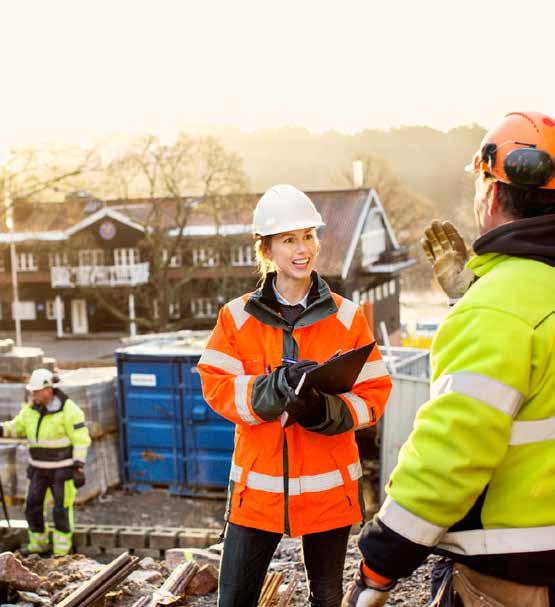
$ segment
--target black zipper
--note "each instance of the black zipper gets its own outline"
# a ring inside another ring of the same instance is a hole
[[[38,439],[40,426],[44,417],[46,413],[43,408],[42,410],[41,408],[40,416],[37,425],[36,432],[36,436],[35,441],[38,442]]]
[[[284,533],[290,536],[290,527],[288,513],[288,498],[289,494],[288,475],[288,450],[286,433],[284,428],[284,436],[283,459],[283,472],[284,494]]]

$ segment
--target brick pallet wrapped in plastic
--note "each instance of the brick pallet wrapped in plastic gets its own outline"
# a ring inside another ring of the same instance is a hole
[[[13,499],[15,495],[16,485],[16,466],[15,464],[17,444],[13,443],[14,444],[0,444],[0,477],[5,498]]]

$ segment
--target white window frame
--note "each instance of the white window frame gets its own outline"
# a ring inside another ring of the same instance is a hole
[[[231,247],[231,266],[255,266],[255,259],[254,246],[247,244],[238,244]]]
[[[95,267],[104,265],[105,258],[103,249],[83,249],[78,252],[78,263],[80,267]]]
[[[37,313],[35,301],[18,301],[19,317],[20,320],[36,320],[37,316],[36,311]],[[12,318],[15,319],[16,318],[15,311],[15,303],[12,303]]]
[[[140,263],[140,254],[138,248],[115,248],[114,251],[114,266],[123,266],[127,267],[137,265]]]
[[[169,318],[172,319],[179,319],[181,316],[180,311],[181,307],[179,302],[169,303]]]
[[[177,251],[170,259],[169,267],[176,268],[182,266],[182,255],[180,251]],[[167,249],[164,249],[162,253],[162,262],[166,264],[168,257],[169,254]]]
[[[47,320],[56,320],[56,299],[52,300],[47,300],[45,305],[46,315]],[[65,317],[65,307],[62,301],[60,306],[61,310],[61,314],[63,320]]]
[[[191,299],[191,312],[193,317],[198,318],[213,318],[217,317],[219,306],[217,300],[205,297],[199,297]]]
[[[69,265],[68,260],[68,255],[66,251],[58,251],[54,252],[50,252],[48,255],[49,261],[49,268],[56,267],[64,267]]]
[[[219,254],[215,251],[213,247],[198,247],[193,249],[192,253],[193,255],[193,265],[200,266],[213,267],[219,264]]]
[[[36,255],[31,252],[26,251],[22,252],[16,252],[17,258],[16,256],[17,271],[20,272],[33,271],[37,271],[38,267]]]

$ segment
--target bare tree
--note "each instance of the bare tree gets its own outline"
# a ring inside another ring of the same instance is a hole
[[[17,200],[32,202],[48,199],[58,196],[60,192],[68,192],[75,188],[75,181],[86,172],[93,170],[98,166],[98,158],[95,150],[81,151],[70,160],[57,149],[32,147],[14,147],[5,152],[0,159],[0,195],[4,204],[0,205],[0,217],[7,213]]]
[[[122,197],[135,206],[140,203],[140,217],[135,217],[145,228],[144,236],[139,244],[142,259],[149,262],[149,284],[132,289],[121,289],[117,296],[124,301],[132,291],[148,313],[136,318],[136,322],[141,327],[158,331],[176,327],[188,321],[182,309],[180,322],[173,323],[169,313],[171,304],[181,303],[186,288],[191,282],[196,268],[192,262],[186,230],[194,213],[209,215],[216,231],[210,243],[218,257],[223,253],[224,241],[221,237],[221,225],[227,215],[240,213],[244,199],[242,195],[247,189],[247,182],[238,155],[227,152],[215,138],[196,139],[182,133],[173,145],[162,145],[155,136],[146,136],[135,140],[124,155],[111,163],[107,170],[105,194]],[[116,317],[125,322],[130,321],[124,304],[115,300],[112,292],[96,288],[88,290],[100,306],[107,309]],[[132,196],[141,196],[140,202]]]

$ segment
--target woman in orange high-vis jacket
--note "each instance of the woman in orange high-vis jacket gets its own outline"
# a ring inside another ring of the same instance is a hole
[[[362,474],[354,430],[375,424],[380,420],[392,383],[377,348],[372,351],[351,392],[332,396],[315,390],[294,392],[304,371],[336,354],[373,342],[373,335],[359,306],[332,292],[314,270],[320,247],[315,229],[324,224],[309,197],[292,186],[282,185],[269,189],[258,203],[254,215],[257,256],[264,280],[260,289],[229,302],[221,309],[216,326],[198,365],[205,399],[215,411],[236,424],[235,448],[230,475],[228,518],[220,575],[219,607],[248,607],[257,605],[266,570],[282,535],[303,536],[303,555],[309,583],[309,604],[320,607],[339,607],[342,595],[342,575],[350,526],[363,520],[363,504],[359,487]],[[289,414],[289,425],[282,425],[283,412]]]

